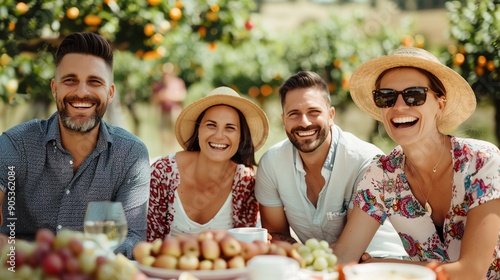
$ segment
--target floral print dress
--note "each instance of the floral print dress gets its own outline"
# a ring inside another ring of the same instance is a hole
[[[147,241],[153,241],[158,238],[164,239],[170,232],[170,226],[175,217],[175,209],[173,209],[173,202],[175,198],[175,193],[180,183],[180,175],[176,160],[176,152],[165,157],[159,159],[152,164],[152,168],[150,186],[150,194],[147,218]],[[258,216],[258,203],[255,197],[254,189],[255,183],[255,173],[253,169],[238,163],[232,185],[232,218],[234,222],[234,227],[248,227],[256,225]]]
[[[360,183],[359,188],[354,204],[381,223],[388,217],[398,233],[410,258],[416,261],[429,261],[434,260],[445,263],[457,261],[460,255],[461,241],[467,222],[467,214],[469,210],[491,200],[500,198],[500,152],[498,148],[487,142],[479,140],[451,137],[453,168],[452,197],[451,205],[443,225],[443,243],[440,239],[432,219],[412,193],[403,169],[405,165],[405,157],[400,146],[396,147],[389,155],[378,156],[369,167]],[[500,237],[495,250],[491,252],[494,259],[490,266],[486,279],[500,279]]]

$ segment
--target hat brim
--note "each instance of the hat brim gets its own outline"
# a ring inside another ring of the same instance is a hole
[[[208,95],[200,99],[195,101],[184,108],[178,116],[175,126],[175,132],[178,143],[186,150],[187,148],[187,142],[193,135],[196,121],[201,113],[208,108],[217,105],[227,105],[238,109],[244,115],[250,131],[253,145],[255,151],[259,150],[266,142],[269,132],[269,122],[265,113],[260,107],[250,100],[239,96],[238,94],[231,89],[226,87],[220,87],[215,89]]]
[[[476,106],[476,100],[475,95],[471,87],[464,78],[452,69],[440,63],[422,57],[405,55],[394,54],[372,59],[363,64],[356,69],[352,75],[350,81],[350,93],[355,104],[361,109],[378,121],[382,121],[380,109],[374,103],[372,91],[376,89],[375,86],[376,81],[380,74],[389,69],[400,67],[409,67],[422,69],[431,73],[439,79],[443,85],[446,91],[446,104],[442,113],[437,121],[438,130],[443,133],[450,132],[470,117],[475,110]],[[420,51],[426,52],[424,49]]]

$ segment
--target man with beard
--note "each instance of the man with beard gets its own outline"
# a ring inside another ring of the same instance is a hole
[[[87,206],[90,201],[116,201],[122,203],[128,224],[128,233],[126,239],[115,251],[131,258],[134,245],[140,241],[146,239],[146,218],[149,194],[149,183],[150,175],[148,150],[139,138],[120,128],[108,125],[102,119],[107,107],[112,101],[115,95],[115,87],[113,83],[113,51],[109,43],[102,36],[92,33],[74,33],[64,38],[55,54],[56,73],[51,82],[52,93],[57,106],[57,112],[45,120],[33,120],[13,127],[0,136],[0,198],[3,221],[0,231],[0,247],[9,242],[9,238],[33,240],[38,229],[47,228],[56,233],[63,229],[83,231],[84,218]]]
[[[350,133],[342,131],[334,122],[335,110],[330,104],[330,95],[327,84],[318,74],[311,72],[299,72],[288,79],[279,89],[282,108],[281,116],[288,139],[283,140],[272,147],[261,157],[257,171],[255,191],[259,203],[262,226],[268,229],[273,241],[280,240],[292,243],[298,242],[291,235],[290,227],[302,243],[311,238],[325,240],[330,244],[336,241],[343,229],[351,210],[357,184],[363,176],[365,170],[375,155],[383,153],[376,146],[361,140]],[[401,257],[406,255],[398,236],[391,224],[387,223],[380,227],[367,251],[373,257]]]

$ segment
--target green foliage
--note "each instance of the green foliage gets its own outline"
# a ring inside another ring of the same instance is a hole
[[[194,72],[201,58],[196,55],[196,49],[207,48],[206,43],[222,43],[237,45],[244,41],[248,35],[245,24],[256,4],[251,0],[232,1],[228,0],[106,0],[102,1],[78,0],[34,0],[28,1],[0,0],[0,92],[2,102],[15,103],[27,98],[43,98],[50,100],[49,80],[53,75],[54,70],[51,56],[61,39],[69,33],[84,31],[96,32],[107,38],[113,45],[117,51],[133,54],[124,56],[131,65],[142,64],[141,59],[147,61],[148,67],[169,61],[182,66],[182,74],[190,84],[200,77]],[[123,84],[139,84],[128,81],[136,79],[136,72],[119,69],[117,73]],[[144,86],[129,90],[142,98],[146,95]],[[150,77],[145,82],[151,81]]]
[[[355,11],[351,13],[334,14],[326,20],[305,22],[298,29],[272,39],[266,32],[266,26],[259,26],[259,22],[250,21],[255,4],[253,0],[146,0],[93,1],[87,0],[61,0],[27,1],[25,7],[12,0],[3,0],[7,5],[1,5],[0,13],[0,96],[4,102],[15,103],[27,98],[51,100],[49,82],[54,72],[51,54],[61,39],[70,32],[81,31],[98,32],[112,42],[115,48],[115,81],[121,100],[127,104],[149,100],[152,84],[162,76],[161,65],[167,62],[174,63],[189,89],[194,85],[213,86],[228,85],[264,103],[266,99],[277,94],[277,89],[287,77],[300,70],[310,70],[320,73],[328,83],[332,94],[332,104],[340,108],[350,102],[348,83],[352,71],[361,63],[369,59],[383,55],[404,44],[404,38],[411,34],[411,23],[404,22],[394,27],[388,26],[385,18],[395,16],[395,7],[377,11]]]
[[[460,1],[452,1],[445,3],[449,13],[449,17],[451,25],[450,33],[452,38],[457,42],[456,46],[450,46],[449,50],[451,54],[448,60],[448,64],[456,69],[472,86],[478,96],[488,96],[496,99],[500,99],[500,4],[498,0],[493,1],[485,0],[468,0],[463,3]]]

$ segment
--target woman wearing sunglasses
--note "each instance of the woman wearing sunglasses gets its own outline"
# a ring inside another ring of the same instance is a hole
[[[476,103],[474,92],[466,81],[456,72],[440,63],[438,59],[425,50],[416,48],[403,48],[395,51],[390,55],[370,60],[359,67],[353,74],[350,82],[352,98],[358,107],[383,124],[388,134],[398,145],[390,154],[376,157],[368,169],[358,187],[358,192],[354,202],[355,207],[342,234],[334,247],[334,252],[344,264],[359,260],[378,227],[388,218],[400,236],[410,260],[404,261],[432,266],[442,275],[451,279],[500,279],[500,246],[499,242],[500,218],[500,150],[492,144],[484,141],[453,136],[449,133],[468,118],[475,111]],[[365,257],[361,260],[372,262],[378,260]]]

